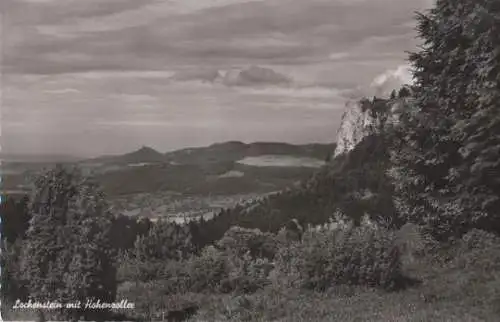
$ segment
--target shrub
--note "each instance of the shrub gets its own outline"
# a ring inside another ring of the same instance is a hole
[[[182,272],[177,273],[176,277],[182,276],[186,281],[187,289],[192,292],[203,292],[205,291],[226,293],[230,292],[247,293],[254,292],[262,288],[269,283],[268,276],[273,266],[269,260],[264,258],[252,258],[248,252],[242,256],[238,256],[232,253],[225,253],[210,246],[203,250],[202,254],[187,261],[185,265],[185,276]]]
[[[222,239],[217,242],[217,247],[227,253],[230,253],[236,256],[242,256],[248,252],[253,259],[258,257],[272,259],[276,254],[278,247],[278,243],[275,236],[270,233],[264,233],[257,229],[248,229],[236,226],[229,229],[224,235]]]
[[[227,321],[261,321],[270,320],[265,315],[268,304],[264,301],[268,298],[264,297],[259,297],[243,295],[240,295],[224,301],[223,306],[220,310],[222,314],[221,318]]]
[[[252,293],[264,287],[269,284],[269,273],[273,267],[273,265],[268,259],[258,258],[255,259],[251,257],[249,252],[242,257],[236,257],[232,256],[228,258],[228,274],[229,272],[228,284],[232,290],[241,293]]]
[[[400,228],[396,233],[396,240],[403,260],[410,263],[414,262],[417,258],[421,258],[432,253],[434,255],[439,249],[439,244],[430,234],[426,232],[424,227],[409,223],[407,223]]]
[[[285,294],[279,293],[272,289],[266,289],[265,291],[250,295],[241,295],[219,298],[213,300],[205,307],[201,309],[197,317],[201,321],[282,321],[281,318],[285,317],[291,306],[298,303],[293,301],[297,295],[290,296],[289,292]]]
[[[196,307],[202,301],[203,295],[186,292],[176,293],[171,292],[169,281],[163,280],[134,283],[128,282],[121,284],[118,290],[118,299],[126,299],[135,305],[135,309],[125,311],[117,309],[116,313],[125,313],[124,317],[128,322],[132,319],[143,321],[150,321],[159,320],[163,317],[167,316],[169,312],[182,310],[191,307]]]
[[[454,267],[463,270],[479,270],[484,277],[489,275],[485,272],[492,271],[498,272],[500,266],[500,238],[494,234],[478,229],[472,229],[453,244],[450,248],[447,264],[448,267]]]
[[[193,254],[195,250],[192,241],[192,236],[188,225],[183,226],[166,221],[160,221],[154,223],[154,224],[145,236],[140,236],[135,240],[133,255],[142,261],[159,260],[159,261],[184,259]]]
[[[471,229],[460,238],[454,238],[444,243],[437,244],[431,258],[434,262],[448,268],[472,269],[479,268],[484,271],[493,267],[500,267],[500,237],[492,233],[478,229]]]
[[[199,256],[193,257],[186,262],[186,268],[189,281],[189,288],[194,292],[198,292],[209,291],[216,292],[223,291],[221,292],[229,291],[224,283],[229,277],[228,271],[227,256],[222,252],[216,249],[212,246],[207,246]]]
[[[371,223],[355,227],[349,225],[342,229],[319,231],[308,231],[303,237],[302,242],[295,243],[281,249],[276,260],[276,279],[284,282],[287,286],[300,287],[319,290],[324,290],[335,285],[347,284],[358,285],[375,286],[388,289],[396,286],[401,277],[401,265],[400,252],[397,246],[395,234],[385,229]]]
[[[482,249],[494,246],[500,246],[500,238],[495,234],[478,229],[472,229],[462,237],[461,242],[462,246],[468,249]]]
[[[164,262],[154,261],[147,261],[138,259],[128,255],[121,256],[117,271],[117,280],[121,282],[134,281],[146,282],[151,280],[158,279],[164,266]]]
[[[192,242],[192,238],[188,226],[183,226],[164,221],[160,221],[155,223],[146,235],[137,237],[133,249],[120,252],[120,262],[118,270],[118,279],[122,281],[138,281],[145,282],[160,279],[166,268],[170,262],[175,262],[184,260],[193,255],[195,250]]]

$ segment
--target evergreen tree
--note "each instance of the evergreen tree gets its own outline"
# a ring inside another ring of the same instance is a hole
[[[418,14],[418,32],[424,43],[420,51],[409,56],[414,68],[415,85],[412,89],[412,98],[402,112],[399,124],[396,128],[392,159],[395,165],[392,173],[396,182],[396,193],[400,212],[408,220],[425,225],[433,231],[436,237],[445,238],[460,235],[471,227],[491,228],[500,232],[498,212],[500,189],[499,172],[500,138],[499,87],[500,47],[500,7],[496,0],[464,1],[438,0],[434,8],[425,14]]]
[[[461,207],[471,212],[477,219],[479,228],[490,230],[500,233],[500,171],[500,4],[496,1],[479,1],[470,11],[465,22],[465,33],[469,34],[471,46],[467,50],[463,69],[469,70],[473,77],[472,81],[462,84],[465,91],[465,111],[461,113],[458,121],[452,129],[452,135],[461,142],[461,149],[462,163],[450,170],[450,181],[457,186],[456,191],[458,196],[457,200]]]
[[[27,234],[21,261],[21,269],[24,277],[28,282],[29,296],[36,301],[81,302],[83,309],[61,309],[56,317],[65,319],[78,318],[82,315],[86,319],[98,320],[105,317],[107,312],[98,310],[85,310],[84,306],[87,300],[106,302],[114,302],[116,287],[115,251],[110,246],[110,232],[112,216],[102,193],[96,184],[81,175],[77,169],[65,169],[61,165],[37,178],[29,206],[32,217]]]
[[[406,98],[410,96],[411,95],[411,91],[407,86],[403,86],[398,92],[398,95],[396,95],[400,98]],[[394,96],[393,98],[391,94],[391,99],[395,98],[395,90],[394,92]]]
[[[0,202],[0,213],[2,218],[2,222],[1,227],[2,231],[1,236],[9,242],[12,243],[19,239],[25,238],[24,237],[29,224],[29,215],[27,207],[28,199],[27,197],[22,197],[19,201],[12,197],[8,197]]]
[[[0,254],[0,264],[2,269],[1,274],[2,302],[7,303],[14,303],[15,300],[20,299],[24,299],[25,295],[24,293],[23,282],[19,275],[19,256],[21,252],[22,240],[19,239],[12,243],[2,237],[2,242]]]
[[[140,260],[153,260],[158,261],[186,259],[194,250],[194,247],[192,241],[192,237],[189,225],[180,225],[161,220],[156,222],[145,236],[139,236],[135,243],[135,253]]]
[[[165,221],[157,221],[151,228],[147,234],[137,237],[133,249],[125,253],[121,267],[120,279],[138,282],[146,282],[160,278],[169,261],[178,261],[186,259],[195,252],[195,247],[193,243],[191,231],[192,225],[180,225]]]
[[[327,156],[325,158],[325,163],[327,163],[331,162],[332,158],[332,152],[328,152]]]

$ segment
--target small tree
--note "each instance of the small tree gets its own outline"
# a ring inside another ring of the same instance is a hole
[[[332,161],[332,152],[328,152],[328,153],[325,158],[325,163],[328,163]]]
[[[14,243],[18,239],[24,238],[27,229],[29,224],[29,215],[27,208],[28,198],[24,197],[16,201],[16,199],[12,197],[8,197],[0,202],[0,213],[2,217],[1,228],[2,232],[1,237],[10,243]]]
[[[410,97],[411,96],[411,92],[409,88],[407,86],[403,86],[403,87],[399,89],[398,96],[399,98],[403,98]],[[391,97],[392,99],[392,96]]]
[[[29,297],[37,301],[60,301],[64,303],[81,301],[82,309],[67,309],[63,307],[58,313],[58,318],[78,318],[82,315],[87,319],[97,319],[105,317],[104,311],[83,310],[87,300],[92,299],[110,303],[115,300],[116,286],[115,250],[110,247],[110,232],[112,217],[102,193],[96,184],[81,175],[77,169],[65,169],[60,165],[37,178],[30,201],[29,208],[32,217],[28,230],[21,260],[21,268],[23,276],[28,282]]]
[[[194,247],[192,241],[192,237],[189,225],[179,225],[175,223],[160,220],[153,225],[146,235],[138,237],[134,246],[136,255],[140,257],[139,260],[156,260],[160,261],[169,260],[179,260],[184,259],[194,252]]]
[[[165,221],[159,221],[154,223],[148,233],[137,237],[132,250],[128,251],[121,265],[121,277],[127,280],[137,282],[146,282],[160,278],[164,269],[168,266],[168,261],[179,261],[184,260],[194,253],[195,249],[192,240],[192,236],[188,225],[180,225]]]

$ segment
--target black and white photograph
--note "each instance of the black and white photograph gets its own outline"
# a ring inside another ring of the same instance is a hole
[[[0,0],[0,265],[0,321],[49,321],[324,322],[500,322],[500,0]]]

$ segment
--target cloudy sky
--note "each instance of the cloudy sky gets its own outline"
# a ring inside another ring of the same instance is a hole
[[[2,151],[13,153],[57,153],[83,155],[95,155],[127,152],[145,145],[164,151],[190,146],[200,146],[227,140],[256,141],[283,141],[297,143],[334,141],[344,104],[353,91],[370,91],[370,85],[392,86],[400,78],[405,79],[406,51],[416,50],[413,13],[429,7],[430,0],[1,0],[2,92],[1,121]]]

